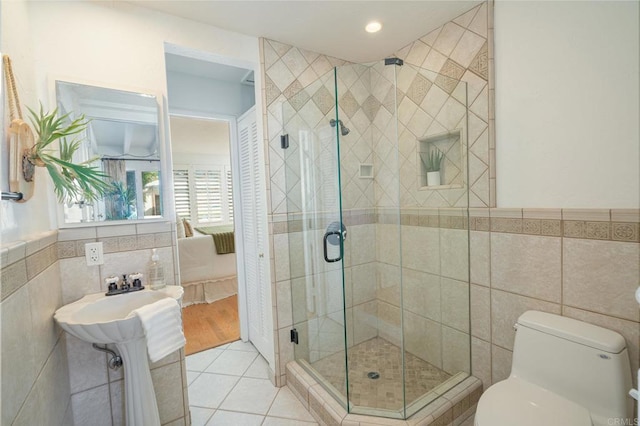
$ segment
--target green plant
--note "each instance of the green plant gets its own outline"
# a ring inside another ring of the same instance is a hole
[[[436,148],[432,148],[426,155],[426,160],[421,152],[421,159],[424,165],[427,172],[433,172],[440,171],[442,161],[444,157],[444,154]]]
[[[126,219],[130,216],[133,208],[136,202],[136,197],[135,188],[132,187],[120,181],[112,181],[111,183],[110,190],[105,194],[105,198],[109,197],[111,206],[107,205],[107,219],[115,220]]]
[[[80,148],[81,140],[76,137],[87,128],[88,122],[83,115],[70,122],[70,113],[58,117],[58,108],[51,112],[44,112],[41,104],[38,113],[29,108],[31,122],[35,129],[38,138],[33,147],[25,153],[25,158],[33,165],[46,168],[52,179],[55,192],[59,202],[87,201],[94,201],[100,199],[112,186],[104,179],[109,177],[96,167],[87,165],[96,159],[92,159],[79,163],[73,163],[73,154]],[[59,156],[55,156],[53,148],[55,141],[59,141]]]

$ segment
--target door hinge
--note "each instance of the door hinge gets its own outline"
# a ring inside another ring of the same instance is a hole
[[[280,136],[281,144],[281,148],[283,149],[287,149],[289,146],[289,135],[287,134]]]
[[[298,331],[294,328],[290,330],[290,341],[293,343],[298,344],[299,342],[298,335]]]

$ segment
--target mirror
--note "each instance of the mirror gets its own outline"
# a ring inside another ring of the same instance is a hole
[[[69,113],[72,120],[82,115],[89,121],[86,131],[78,136],[83,142],[73,158],[74,163],[86,162],[102,171],[110,177],[113,189],[98,202],[88,203],[80,199],[63,206],[63,224],[70,224],[122,220],[158,219],[162,217],[161,165],[159,127],[159,108],[156,96],[56,80],[55,86],[59,116]]]

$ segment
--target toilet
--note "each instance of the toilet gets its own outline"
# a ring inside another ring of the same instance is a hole
[[[475,417],[475,426],[605,426],[634,424],[632,418],[633,401],[627,394],[632,387],[629,357],[624,338],[616,332],[569,318],[536,311],[528,311],[521,315],[517,322],[511,374],[508,378],[489,387],[480,398]]]

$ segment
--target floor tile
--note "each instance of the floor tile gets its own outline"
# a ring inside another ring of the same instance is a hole
[[[201,372],[205,370],[219,355],[223,353],[223,350],[215,348],[195,354],[186,357],[186,367],[188,371],[197,371]]]
[[[238,377],[226,375],[222,375],[206,373],[202,373],[189,387],[189,403],[193,406],[209,408],[217,408],[238,381]]]
[[[266,415],[275,397],[278,392],[278,388],[274,387],[269,380],[249,378],[242,378],[220,406],[221,409]]]
[[[258,352],[254,346],[249,342],[243,342],[240,340],[227,344],[229,345],[225,348],[228,350],[244,351],[257,353]]]
[[[243,377],[248,377],[264,379],[269,379],[268,367],[269,369],[268,364],[261,355],[258,355],[251,365],[244,374]]]
[[[200,372],[192,371],[187,371],[187,377],[188,385],[191,385],[196,378],[201,374]]]
[[[286,386],[280,389],[268,413],[269,416],[281,417],[285,418],[314,422],[314,418],[310,415],[308,411]]]
[[[377,337],[348,348],[349,380],[349,400],[355,405],[373,408],[392,410],[401,409],[406,398],[407,403],[415,401],[450,378],[450,374],[409,353],[405,353],[397,346],[381,338]],[[312,365],[315,370],[338,390],[342,395],[346,395],[346,385],[344,364],[345,352],[341,351],[316,361]],[[368,372],[376,372],[380,375],[378,380],[373,380],[368,377]]]
[[[210,409],[190,406],[191,422],[191,426],[205,426],[212,416],[216,410]]]
[[[263,416],[251,414],[229,411],[217,410],[216,412],[207,425],[220,426],[260,426],[264,420]]]
[[[267,416],[261,426],[309,426],[318,425],[318,423],[314,421],[315,422],[306,422],[298,420],[287,419]]]
[[[258,355],[257,353],[226,350],[212,362],[206,370],[205,372],[231,375],[242,376],[253,362]]]

